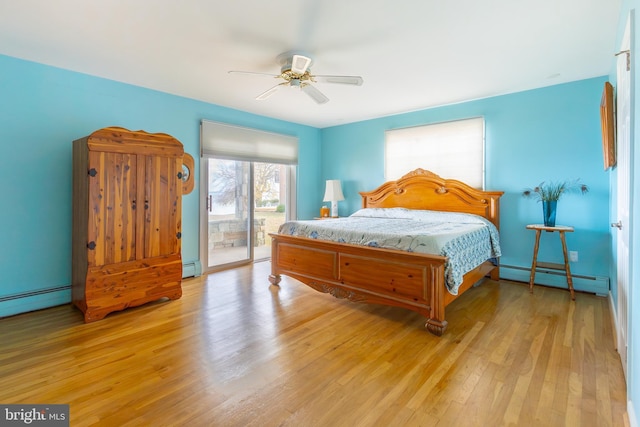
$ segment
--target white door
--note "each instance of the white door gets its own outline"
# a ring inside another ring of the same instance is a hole
[[[618,325],[617,338],[617,349],[620,355],[624,373],[627,375],[627,347],[629,284],[629,246],[630,238],[629,227],[631,150],[630,139],[631,95],[630,91],[631,85],[631,74],[629,68],[628,53],[623,53],[618,56],[617,65],[617,199],[617,222],[611,225],[617,228],[617,289],[618,293],[617,302],[617,321]],[[629,52],[630,48],[630,21],[628,20],[620,51]]]

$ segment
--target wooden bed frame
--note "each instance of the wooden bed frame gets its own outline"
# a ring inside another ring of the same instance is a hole
[[[488,261],[466,274],[457,295],[452,295],[446,287],[444,276],[445,257],[441,256],[354,245],[287,235],[271,234],[272,242],[272,272],[269,278],[271,284],[278,285],[282,275],[287,275],[321,292],[358,302],[391,305],[413,310],[427,317],[426,329],[440,337],[448,327],[445,318],[445,307],[474,284],[488,274],[496,281],[499,277],[499,267]],[[457,180],[446,180],[431,172],[421,169],[416,169],[396,181],[389,181],[372,192],[361,192],[363,208],[384,208],[399,207],[470,213],[485,217],[499,228],[499,199],[504,192],[494,191],[490,192],[477,190]]]

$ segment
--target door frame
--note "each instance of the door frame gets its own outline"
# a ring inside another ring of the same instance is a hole
[[[615,268],[616,285],[617,293],[615,312],[616,332],[616,349],[619,354],[625,378],[628,373],[628,348],[631,324],[630,320],[629,303],[631,299],[631,256],[632,248],[631,229],[632,207],[632,185],[631,178],[633,167],[633,121],[635,107],[632,89],[634,85],[633,66],[630,58],[635,22],[632,12],[628,17],[616,64],[616,145],[617,157],[615,195],[612,205],[616,208],[613,218],[612,227],[616,263]],[[621,67],[627,75],[621,80]],[[626,212],[625,217],[621,216],[622,211]],[[627,268],[620,268],[622,259],[622,264]],[[622,118],[623,111],[627,112]],[[624,145],[619,142],[625,141]],[[621,197],[623,191],[625,196]]]

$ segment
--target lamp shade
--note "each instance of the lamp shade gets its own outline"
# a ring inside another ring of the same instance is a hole
[[[324,196],[323,201],[327,202],[329,201],[333,202],[334,201],[340,201],[344,200],[344,196],[341,188],[341,184],[340,180],[326,180],[326,187]]]

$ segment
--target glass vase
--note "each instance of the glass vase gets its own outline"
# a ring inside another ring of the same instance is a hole
[[[555,227],[557,202],[556,199],[552,201],[542,201],[543,210],[544,226]]]

